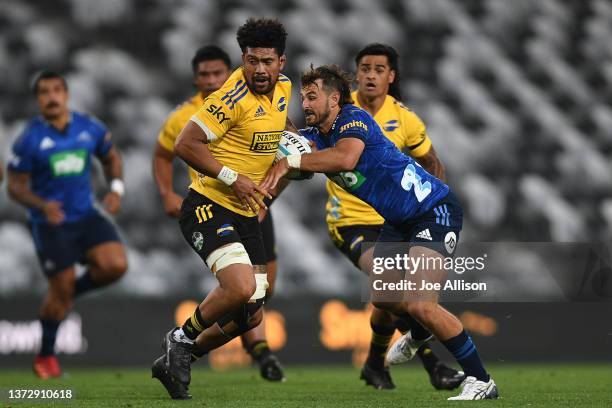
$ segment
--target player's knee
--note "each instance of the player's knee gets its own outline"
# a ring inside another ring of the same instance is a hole
[[[252,275],[239,280],[230,288],[226,289],[230,292],[232,297],[238,301],[242,303],[247,303],[252,297],[256,290],[256,282]]]
[[[438,304],[431,302],[409,302],[407,305],[407,310],[410,315],[416,319],[422,322],[431,320],[432,315],[434,314]]]
[[[128,268],[127,260],[125,256],[117,256],[115,257],[109,257],[104,260],[97,265],[103,273],[105,280],[109,281],[113,281],[119,279],[124,275]]]

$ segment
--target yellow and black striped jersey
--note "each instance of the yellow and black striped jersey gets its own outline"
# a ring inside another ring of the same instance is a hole
[[[386,137],[402,150],[407,152],[414,158],[422,157],[431,149],[431,142],[426,132],[425,125],[417,115],[390,95],[387,95],[382,107],[376,114],[374,118]],[[336,184],[328,180],[326,186],[329,195],[326,207],[327,214],[325,219],[331,232],[337,227],[353,225],[372,225],[384,223],[384,219],[370,206],[353,195],[348,193]],[[359,104],[356,90],[352,95],[355,105],[362,108]]]
[[[264,95],[253,94],[248,87],[241,67],[234,72],[221,88],[206,98],[202,107],[191,119],[195,123],[206,133],[211,153],[220,163],[249,178],[256,184],[260,184],[273,162],[280,139],[286,125],[288,106],[291,94],[291,83],[288,77],[281,74],[276,84],[272,101]],[[203,176],[193,182],[190,187],[227,209],[246,216],[255,216],[254,211],[243,209],[240,201],[229,187],[214,178]]]
[[[161,146],[170,152],[174,152],[174,145],[179,134],[190,119],[199,109],[203,103],[204,99],[202,97],[201,93],[198,93],[180,105],[168,116],[161,129],[158,136],[158,141]],[[189,166],[189,175],[192,182],[198,179],[198,172],[197,172]]]

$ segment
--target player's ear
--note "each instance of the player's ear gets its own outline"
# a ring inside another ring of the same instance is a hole
[[[279,59],[279,66],[280,70],[283,70],[286,62],[286,55],[283,54]]]
[[[337,91],[335,91],[331,93],[329,97],[331,102],[330,104],[333,108],[334,107],[338,106],[340,98],[340,93]]]
[[[395,70],[390,70],[389,78],[388,80],[389,84],[393,83],[394,79],[395,81],[395,77],[396,73]]]

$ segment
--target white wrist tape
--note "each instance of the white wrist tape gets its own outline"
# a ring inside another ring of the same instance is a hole
[[[120,179],[114,179],[111,181],[110,190],[113,192],[117,194],[121,197],[125,194],[125,187],[124,182]]]
[[[294,169],[300,169],[301,161],[301,155],[297,154],[292,154],[287,156],[286,156],[289,167],[289,168]]]
[[[229,186],[235,182],[238,177],[238,173],[235,171],[225,166],[223,166],[217,177],[218,181],[219,180],[228,186]]]

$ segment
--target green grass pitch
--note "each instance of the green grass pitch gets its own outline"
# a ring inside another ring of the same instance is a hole
[[[195,398],[190,401],[171,401],[159,382],[150,378],[149,369],[122,368],[66,369],[68,373],[65,378],[48,381],[37,380],[29,370],[16,370],[0,369],[0,407],[50,406],[97,407],[122,407],[126,408],[147,407],[267,407],[413,407],[454,406],[458,405],[445,399],[457,393],[436,391],[430,386],[423,370],[415,364],[393,368],[392,374],[398,389],[391,391],[378,391],[366,386],[358,379],[359,371],[353,368],[332,366],[318,367],[286,367],[287,382],[280,384],[266,382],[260,378],[256,369],[244,369],[216,372],[203,368],[194,369],[190,389]],[[501,394],[501,400],[479,402],[488,406],[534,407],[545,406],[612,406],[612,365],[511,364],[489,366]],[[59,389],[73,389],[76,397],[70,401],[20,401],[7,399],[7,390],[12,388]]]

